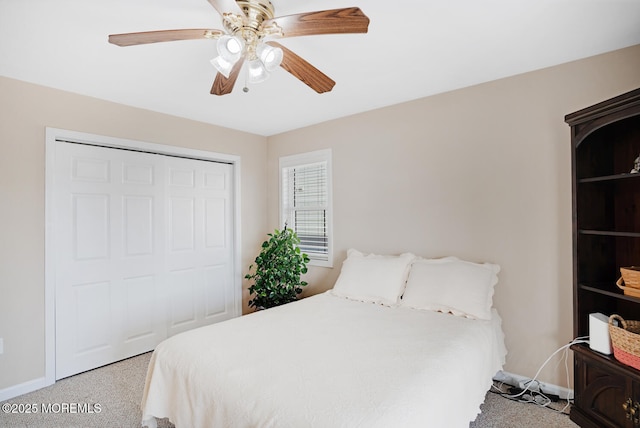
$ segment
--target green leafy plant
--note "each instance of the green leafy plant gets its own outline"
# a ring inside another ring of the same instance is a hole
[[[248,303],[250,307],[261,308],[270,308],[294,301],[302,291],[302,287],[308,284],[300,280],[301,275],[307,272],[307,265],[309,258],[306,254],[301,252],[299,246],[300,240],[295,232],[285,224],[283,230],[276,230],[268,235],[269,239],[262,243],[262,249],[253,264],[249,266],[249,272],[244,278],[248,280],[253,280],[253,284],[249,287],[250,299]],[[255,265],[255,271],[250,272]]]

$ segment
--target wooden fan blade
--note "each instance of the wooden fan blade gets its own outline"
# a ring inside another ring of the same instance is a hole
[[[277,24],[283,31],[283,37],[291,37],[311,35],[348,33],[367,33],[370,20],[358,7],[345,8],[304,13],[278,17],[264,21],[263,26]]]
[[[216,38],[223,34],[222,30],[210,29],[182,29],[180,30],[167,30],[143,32],[117,34],[109,35],[109,43],[121,46],[128,46],[152,43],[184,40],[199,39],[203,38],[208,39]]]
[[[242,9],[238,5],[235,0],[208,0],[209,3],[216,9],[218,13],[222,16],[226,13],[231,13],[239,15],[244,16]]]
[[[214,95],[225,95],[231,93],[238,77],[241,69],[244,62],[244,56],[236,62],[229,75],[229,79],[220,73],[217,74],[212,87],[210,93]]]
[[[269,41],[269,45],[283,49],[283,60],[280,66],[304,83],[317,92],[322,93],[331,91],[335,84],[334,81],[301,57],[277,42]]]

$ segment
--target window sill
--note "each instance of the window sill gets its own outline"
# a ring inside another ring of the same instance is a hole
[[[333,263],[329,261],[315,260],[311,259],[307,264],[309,266],[313,266],[329,268],[333,268]]]

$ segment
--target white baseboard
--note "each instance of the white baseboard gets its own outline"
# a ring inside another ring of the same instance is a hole
[[[8,400],[30,392],[32,392],[50,385],[47,382],[45,377],[41,377],[21,384],[16,385],[0,390],[0,402]]]
[[[574,395],[574,390],[553,384],[537,381],[529,388],[532,390],[556,395],[563,399],[573,399]],[[530,381],[531,378],[503,371],[499,371],[493,378],[495,381],[504,383],[524,389],[526,386],[526,382]]]

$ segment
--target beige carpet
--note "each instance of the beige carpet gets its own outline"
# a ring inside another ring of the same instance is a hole
[[[19,427],[24,428],[127,428],[140,427],[141,413],[139,407],[150,353],[139,356],[62,380],[49,387],[0,403],[0,427],[7,428]],[[492,393],[488,393],[477,420],[470,424],[470,428],[555,427],[576,427],[567,416],[539,406],[514,402]],[[63,407],[70,403],[87,404],[95,413],[62,413]],[[4,412],[7,404],[17,410],[36,410],[36,414],[13,414]],[[174,426],[164,420],[157,425],[161,428],[168,428]],[[42,413],[43,407],[50,413]]]

